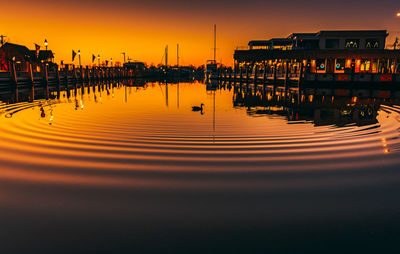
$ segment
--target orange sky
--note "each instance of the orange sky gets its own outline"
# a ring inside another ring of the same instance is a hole
[[[388,39],[391,44],[394,36],[400,36],[400,19],[396,18],[396,6],[400,7],[394,0],[373,1],[367,0],[363,2],[337,0],[334,5],[328,3],[311,0],[305,4],[290,0],[280,4],[272,1],[250,0],[246,2],[228,1],[214,1],[206,0],[194,2],[179,0],[167,1],[153,0],[143,3],[133,0],[96,1],[92,0],[62,0],[58,1],[38,0],[34,2],[23,0],[15,0],[2,3],[2,17],[0,21],[0,34],[6,35],[8,41],[19,44],[23,44],[33,49],[35,43],[43,45],[44,39],[48,40],[50,49],[55,52],[56,61],[71,62],[71,51],[80,49],[82,53],[82,61],[84,65],[91,63],[91,54],[100,54],[102,60],[123,61],[122,51],[133,59],[157,65],[161,62],[165,46],[170,45],[169,57],[171,65],[176,63],[176,45],[180,43],[181,57],[181,64],[201,65],[212,58],[213,36],[213,23],[218,25],[218,48],[217,59],[228,65],[232,63],[234,49],[238,46],[245,46],[249,40],[286,36],[292,32],[312,32],[324,29],[388,29],[392,36]]]

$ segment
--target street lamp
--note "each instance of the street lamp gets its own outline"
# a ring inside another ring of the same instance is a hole
[[[396,15],[398,17],[400,17],[400,11],[398,11]]]
[[[126,60],[126,53],[124,52],[122,53],[121,53],[124,57],[124,64],[126,62],[125,58]]]
[[[46,38],[44,42],[44,44],[47,52],[48,47],[48,43]]]
[[[98,55],[98,65],[100,68],[100,55]]]
[[[79,62],[79,66],[81,67],[82,66],[81,63],[81,54],[80,50],[78,50]]]
[[[113,65],[113,59],[111,57],[111,68]]]

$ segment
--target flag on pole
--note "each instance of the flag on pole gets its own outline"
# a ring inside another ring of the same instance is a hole
[[[96,57],[93,53],[92,56],[92,63],[95,61]]]
[[[72,51],[72,62],[73,62],[75,58],[77,53],[73,50]]]
[[[40,47],[38,44],[35,44],[36,54],[37,59],[39,57]]]

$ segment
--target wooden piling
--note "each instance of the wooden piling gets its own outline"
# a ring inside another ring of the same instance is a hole
[[[254,82],[255,88],[257,86],[258,76],[257,77],[258,73],[258,65],[255,65],[254,68]]]
[[[300,103],[301,97],[301,92],[303,80],[304,64],[305,63],[301,62],[299,71],[298,84],[298,103]]]
[[[241,83],[242,82],[243,74],[243,68],[244,67],[240,66],[240,72],[239,76],[240,74],[239,79],[240,79],[239,82]]]
[[[85,71],[86,75],[85,76],[85,80],[89,85],[90,79],[90,71],[88,66],[86,66]]]
[[[65,71],[64,69],[65,75],[65,87],[68,88],[68,65],[65,65]]]
[[[33,102],[35,98],[34,85],[34,78],[33,73],[32,66],[29,62],[28,65],[28,78],[30,93],[30,102]]]
[[[59,100],[60,96],[60,83],[61,83],[59,70],[57,65],[56,67],[56,81],[57,97]]]
[[[77,73],[75,65],[73,65],[73,79],[74,85],[76,88],[77,84]]]
[[[49,84],[48,80],[49,82],[48,75],[48,67],[46,63],[44,63],[43,66],[43,81],[44,85],[45,97],[47,100],[49,97]]]
[[[18,102],[18,82],[16,69],[14,60],[9,64],[10,68],[10,75],[12,80],[11,85],[12,90],[14,93],[14,98],[15,102]]]
[[[289,70],[289,65],[288,61],[285,61],[285,73],[284,86],[285,98],[287,95],[288,86]]]
[[[267,82],[267,65],[264,61],[263,79],[263,84],[265,85]]]

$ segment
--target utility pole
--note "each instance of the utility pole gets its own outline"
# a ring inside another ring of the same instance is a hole
[[[168,64],[168,44],[165,49],[165,65],[167,68]]]
[[[8,36],[0,35],[0,41],[2,47],[5,43],[4,40],[4,38]]]

